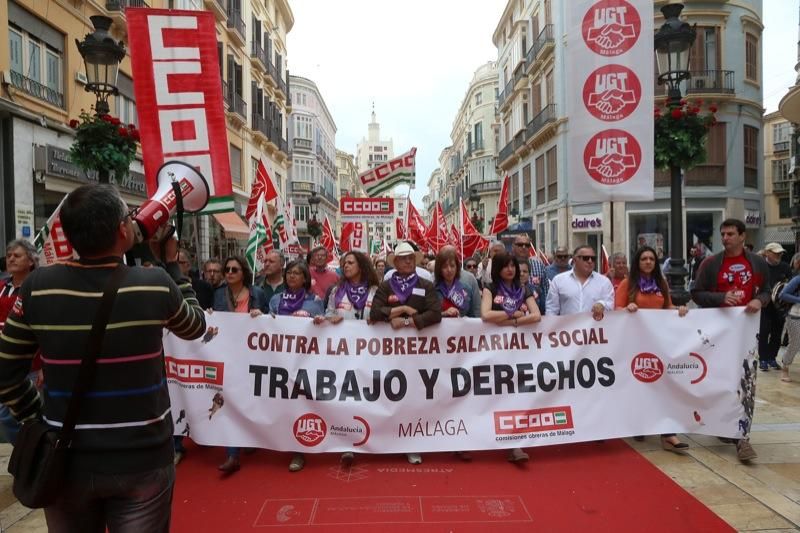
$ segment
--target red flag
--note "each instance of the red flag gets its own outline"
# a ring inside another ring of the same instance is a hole
[[[255,179],[251,189],[251,195],[248,204],[245,218],[249,221],[252,216],[256,214],[259,197],[264,194],[264,200],[268,202],[278,197],[277,191],[265,166],[263,160],[259,159]]]
[[[460,213],[462,232],[460,236],[460,242],[456,245],[460,252],[463,258],[471,257],[477,251],[487,249],[489,245],[489,240],[481,235],[470,221],[466,207],[462,199]]]
[[[406,228],[402,221],[399,217],[395,219],[396,231],[396,236],[397,240],[405,240],[408,238]]]
[[[537,252],[539,260],[546,266],[550,266],[550,262],[543,250],[540,250]]]
[[[502,186],[496,215],[495,216],[491,227],[488,233],[494,235],[508,228],[509,224],[508,212],[509,194],[509,183],[510,179],[507,175],[504,179]]]
[[[600,273],[604,275],[608,273],[610,269],[610,265],[609,256],[607,251],[604,245],[601,245],[601,258],[599,267]]]
[[[340,247],[343,252],[350,251],[351,249],[351,237],[354,231],[355,227],[355,222],[345,222],[342,227],[342,230],[340,238]]]
[[[327,250],[331,257],[335,256],[336,242],[330,223],[326,214],[323,224],[322,233],[320,243]]]
[[[463,253],[461,243],[461,235],[455,225],[456,224],[451,224],[450,229],[450,238],[448,244],[453,245],[456,249],[457,256],[459,261],[463,261]]]
[[[409,200],[408,205],[408,219],[406,237],[407,240],[411,240],[415,242],[422,251],[428,248],[426,236],[428,229],[424,221],[412,203]]]
[[[438,253],[442,247],[449,243],[450,236],[449,231],[440,201],[435,206],[431,221],[426,235],[427,243],[434,253]]]

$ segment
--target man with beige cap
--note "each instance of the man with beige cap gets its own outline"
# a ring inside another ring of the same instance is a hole
[[[785,322],[785,317],[782,311],[776,307],[775,303],[770,301],[768,305],[762,308],[760,319],[759,338],[759,369],[766,372],[770,369],[779,370],[780,367],[775,359],[781,343],[783,330]],[[792,277],[790,265],[781,260],[785,250],[779,243],[771,242],[764,247],[763,253],[769,268],[769,286],[774,287],[777,283],[788,280]]]

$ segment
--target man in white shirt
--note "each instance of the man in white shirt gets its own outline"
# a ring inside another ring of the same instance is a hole
[[[614,310],[614,291],[610,280],[605,276],[594,271],[597,259],[595,251],[591,246],[584,245],[576,248],[573,254],[573,269],[555,276],[550,282],[549,290],[546,301],[546,315],[566,315],[591,311],[595,320],[602,320],[605,310]]]

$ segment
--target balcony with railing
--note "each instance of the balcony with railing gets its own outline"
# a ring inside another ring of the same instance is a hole
[[[287,96],[287,84],[285,80],[284,79],[279,77],[278,80],[278,87],[281,93],[283,94],[284,98]]]
[[[214,13],[216,20],[224,22],[227,18],[227,8],[225,4],[225,0],[204,0],[204,5],[208,11],[210,11]]]
[[[487,194],[492,193],[499,192],[501,188],[501,182],[498,180],[491,181],[486,181],[482,182],[474,183],[469,188],[479,194]]]
[[[516,88],[521,81],[526,78],[525,60],[522,60],[517,66],[514,70],[513,73],[514,87]]]
[[[508,80],[502,92],[498,96],[498,106],[501,110],[505,103],[509,100],[514,87],[514,82],[513,78]]]
[[[548,104],[530,121],[528,123],[526,129],[526,142],[537,135],[547,124],[555,122],[557,118],[556,111],[556,104]]]
[[[526,134],[526,129],[523,129],[515,134],[513,141],[513,145],[515,151],[525,146]]]
[[[513,155],[514,151],[514,144],[513,140],[506,144],[500,151],[498,158],[498,163],[502,165],[502,163],[506,161],[509,157]]]
[[[45,102],[60,108],[64,109],[64,97],[63,93],[54,90],[32,79],[26,77],[21,73],[11,70],[10,73],[10,82],[13,87],[27,94]]]
[[[267,122],[265,117],[262,116],[255,112],[251,113],[251,128],[256,137],[265,142],[267,141],[269,131]]]
[[[312,151],[313,147],[313,143],[311,139],[307,139],[303,138],[295,137],[292,142],[293,150],[297,150]]]
[[[229,8],[227,12],[227,26],[229,35],[238,42],[239,46],[245,46],[246,42],[246,27],[241,15],[241,11]]]
[[[784,179],[775,179],[772,183],[772,189],[773,193],[780,194],[789,192],[792,181]]]
[[[223,102],[226,110],[230,109],[230,97],[228,91],[228,85],[227,83],[224,79],[221,81],[222,87]]]
[[[538,37],[533,42],[526,55],[526,71],[530,71],[532,66],[540,56],[544,56],[549,51],[553,49],[555,42],[554,35],[553,37],[554,29],[553,24],[547,24],[541,31]]]
[[[251,62],[255,67],[263,73],[266,73],[267,71],[268,60],[264,49],[259,43],[253,42],[251,49],[251,59],[254,59]]]
[[[142,8],[146,8],[151,7],[143,0],[106,0],[106,10],[110,12],[113,15],[123,16],[125,8],[129,7]]]
[[[317,190],[316,186],[313,182],[309,182],[293,180],[292,179],[291,184],[292,193],[307,193],[316,192]]]
[[[774,142],[773,145],[773,152],[780,152],[789,151],[790,147],[790,141],[786,140],[788,141],[782,141]]]
[[[237,93],[229,91],[229,113],[233,115],[234,118],[243,123],[246,121],[247,113],[247,105],[243,97]]]
[[[698,71],[690,71],[691,78],[681,83],[681,91],[683,95],[702,94],[735,95],[735,72],[730,70],[700,70]],[[667,84],[658,85],[658,72],[656,76],[655,92],[656,96],[665,96],[667,92]]]

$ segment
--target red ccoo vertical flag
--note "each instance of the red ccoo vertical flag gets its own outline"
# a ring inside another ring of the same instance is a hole
[[[488,234],[495,235],[508,228],[509,224],[508,212],[509,196],[509,184],[510,180],[509,176],[505,176],[502,186],[500,196],[498,203],[498,208],[490,229]]]
[[[422,251],[428,248],[426,236],[428,229],[424,221],[412,203],[409,200],[408,205],[408,217],[406,239],[415,242]]]
[[[408,237],[406,228],[402,220],[398,216],[395,220],[396,232],[396,238],[399,242],[399,240],[406,240]]]

